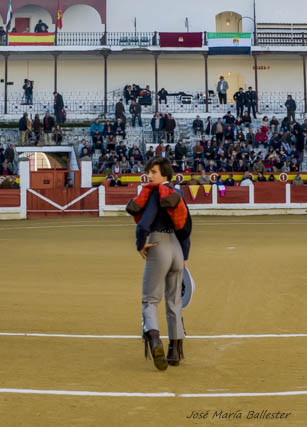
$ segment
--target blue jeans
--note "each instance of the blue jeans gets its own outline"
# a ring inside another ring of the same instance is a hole
[[[142,120],[140,115],[132,115],[132,127],[135,127],[136,119],[137,117],[138,119],[138,123],[139,127],[142,127]]]

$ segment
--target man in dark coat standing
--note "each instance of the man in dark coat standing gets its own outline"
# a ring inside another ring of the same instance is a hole
[[[115,109],[115,120],[119,119],[120,118],[124,124],[126,124],[126,120],[125,109],[123,102],[123,101],[122,97],[116,104]]]
[[[257,100],[258,100],[256,91],[252,90],[252,89],[251,85],[246,93],[245,91],[245,104],[248,110],[248,115],[250,116],[251,109],[252,109],[254,118],[256,119],[257,118],[256,113]]]
[[[243,115],[243,112],[245,100],[245,95],[243,91],[243,88],[239,88],[239,91],[236,92],[233,97],[236,103],[237,117],[240,116],[242,119]]]
[[[53,93],[54,97],[54,110],[56,118],[56,122],[59,123],[57,124],[64,123],[64,116],[63,114],[64,104],[62,95],[57,92],[55,92]]]

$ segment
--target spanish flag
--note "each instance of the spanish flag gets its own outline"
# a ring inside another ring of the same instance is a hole
[[[9,45],[12,46],[43,46],[54,45],[55,39],[55,34],[53,33],[9,33]]]
[[[58,29],[62,29],[63,24],[62,22],[63,14],[61,6],[60,0],[58,0],[58,4],[57,21],[57,27]]]

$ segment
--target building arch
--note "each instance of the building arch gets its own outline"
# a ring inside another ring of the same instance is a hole
[[[225,11],[216,15],[216,32],[242,32],[242,15],[232,11]]]
[[[104,25],[102,17],[96,7],[94,7],[88,4],[83,4],[79,3],[70,6],[63,11],[63,26],[62,31],[67,32],[95,32],[104,31]],[[87,19],[84,19],[85,15]]]
[[[17,9],[13,10],[13,16],[12,20],[11,29],[16,27],[16,19],[18,20],[25,19],[29,19],[29,28],[30,32],[34,32],[34,28],[40,19],[49,26],[48,31],[54,32],[52,15],[48,9],[40,5],[32,4],[27,4]],[[17,30],[18,32],[18,27]]]

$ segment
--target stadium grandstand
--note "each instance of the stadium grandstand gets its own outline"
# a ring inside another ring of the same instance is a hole
[[[28,158],[30,173],[45,170],[65,170],[64,186],[74,178],[73,174],[81,168],[82,159],[90,160],[92,167],[92,184],[108,186],[109,180],[116,186],[126,182],[137,182],[143,174],[145,162],[153,155],[168,156],[182,184],[195,185],[202,183],[236,186],[245,182],[255,184],[266,181],[304,184],[306,170],[307,108],[306,67],[307,24],[300,23],[301,4],[288,15],[277,0],[268,12],[264,0],[243,2],[239,0],[233,1],[231,11],[224,0],[215,5],[194,0],[187,14],[183,2],[176,6],[176,13],[160,18],[155,10],[150,20],[140,5],[136,15],[133,1],[123,3],[91,0],[84,4],[71,0],[62,4],[14,0],[9,11],[4,1],[0,6],[1,50],[3,60],[0,65],[1,81],[0,104],[0,173],[5,186],[9,186],[7,176],[13,176],[12,185],[19,186],[19,158]]]

